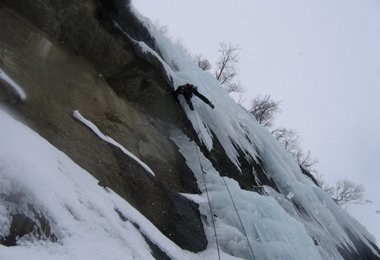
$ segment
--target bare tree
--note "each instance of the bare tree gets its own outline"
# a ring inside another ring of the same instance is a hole
[[[313,166],[317,164],[318,160],[312,158],[310,151],[304,153],[299,146],[299,136],[296,131],[292,129],[282,128],[278,128],[270,132],[281,144],[283,144],[285,149],[294,157],[297,162],[302,168],[310,173],[316,172]],[[270,127],[273,125],[273,121],[275,113],[279,111],[279,106],[280,102],[271,99],[270,95],[264,95],[264,97],[258,96],[253,99],[251,107],[248,112],[253,115],[260,124],[266,127]]]
[[[337,181],[334,187],[330,187],[326,190],[339,205],[344,205],[349,203],[352,204],[364,204],[367,202],[363,200],[364,196],[365,189],[363,185],[359,185],[347,179],[343,179],[338,181]]]
[[[251,108],[247,111],[253,115],[260,124],[266,127],[270,127],[272,126],[275,113],[279,111],[279,106],[280,102],[275,101],[271,99],[270,95],[265,95],[262,97],[259,95],[252,100]]]
[[[239,58],[239,47],[236,45],[232,45],[232,43],[221,43],[220,42],[218,51],[219,55],[219,58],[217,62],[217,68],[215,72],[215,76],[216,78],[222,85],[230,83],[232,80],[236,75],[236,71],[235,66],[237,62],[238,64]]]
[[[203,55],[199,54],[194,56],[194,61],[198,66],[200,68],[205,71],[210,70],[212,66],[211,65],[211,64]]]
[[[310,173],[317,173],[313,166],[315,166],[318,162],[318,160],[311,157],[311,152],[309,151],[305,153],[302,150],[299,146],[299,140],[300,138],[296,131],[292,129],[278,128],[270,132],[279,142],[284,145],[285,150],[286,150],[294,157],[297,162],[302,168]]]
[[[234,45],[231,43],[220,43],[218,51],[219,55],[219,58],[216,64],[215,76],[221,85],[226,89],[228,93],[237,93],[238,102],[242,101],[242,96],[245,91],[245,89],[240,83],[235,81],[237,74],[235,67],[239,60],[239,49],[238,45]],[[193,58],[194,61],[201,69],[206,71],[211,69],[211,63],[204,56],[200,54],[193,56],[189,50],[181,39],[177,39],[174,44],[186,55]],[[173,39],[169,35],[169,31],[168,26],[161,24],[157,19],[154,24],[155,29],[170,38],[173,42]]]
[[[296,153],[298,149],[298,144],[299,136],[295,130],[291,129],[282,128],[278,128],[270,132],[272,133],[272,134],[275,138],[277,140],[282,144],[284,145],[284,148],[292,154]]]
[[[311,173],[315,173],[316,171],[314,167],[318,162],[318,160],[311,157],[311,152],[309,151],[306,152],[306,155],[300,148],[293,156],[295,157],[299,165],[309,172]]]
[[[372,203],[372,200],[364,200],[365,186],[356,184],[352,181],[347,179],[342,179],[337,181],[334,186],[328,185],[324,178],[322,174],[317,173],[312,175],[317,181],[320,187],[330,194],[336,203],[340,205],[361,204]]]
[[[317,182],[320,187],[323,188],[328,186],[326,180],[324,179],[322,174],[317,172],[313,174],[313,176]]]
[[[220,43],[218,52],[219,56],[218,60],[216,64],[217,67],[215,71],[215,76],[221,85],[226,89],[229,94],[234,92],[239,93],[246,91],[239,83],[235,83],[234,81],[237,75],[236,69],[236,65],[239,60],[239,47],[230,43]]]

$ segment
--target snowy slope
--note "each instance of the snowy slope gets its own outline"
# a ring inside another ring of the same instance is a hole
[[[158,231],[146,218],[116,194],[99,186],[97,180],[33,131],[4,112],[0,110],[0,121],[2,126],[0,130],[0,221],[1,225],[0,236],[7,234],[9,230],[11,221],[11,214],[22,212],[32,218],[32,214],[23,205],[31,205],[48,219],[52,231],[57,238],[57,242],[50,242],[49,239],[39,240],[29,237],[23,237],[16,247],[8,247],[0,246],[0,259],[14,260],[25,259],[93,259],[153,259],[150,250],[141,233],[147,236],[169,256],[174,259],[196,259],[195,255],[182,250]],[[8,195],[20,193],[24,194],[20,205],[14,205],[5,199]]]

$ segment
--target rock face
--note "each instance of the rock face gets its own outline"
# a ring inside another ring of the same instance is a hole
[[[179,153],[167,134],[167,127],[186,129],[192,134],[185,116],[179,112],[179,106],[171,96],[170,87],[153,67],[137,58],[129,44],[120,35],[109,32],[100,24],[99,17],[102,10],[96,1],[39,1],[8,1],[0,8],[0,32],[2,36],[0,66],[20,84],[27,86],[29,95],[27,102],[20,104],[6,86],[1,88],[1,100],[19,115],[42,136],[69,156],[81,166],[90,172],[100,181],[100,185],[110,188],[126,199],[153,222],[163,233],[185,249],[196,251],[205,250],[207,243],[197,205],[181,196],[177,193],[199,193],[195,178],[187,167],[183,157]],[[153,179],[142,167],[119,150],[96,137],[91,131],[71,117],[74,109],[79,109],[81,113],[99,126],[102,131],[122,143],[132,152],[137,155],[153,169],[157,177]],[[151,104],[148,108],[144,104]]]
[[[231,161],[215,136],[214,149],[209,151],[200,143],[195,132],[172,92],[172,83],[155,57],[139,52],[133,40],[143,41],[158,52],[154,39],[128,8],[129,2],[120,0],[64,0],[2,0],[0,4],[0,68],[28,90],[28,99],[22,103],[5,82],[0,81],[0,98],[2,106],[11,111],[43,137],[98,179],[101,186],[112,189],[130,203],[150,220],[162,233],[184,249],[196,252],[206,249],[207,241],[197,204],[185,198],[179,193],[200,193],[194,174],[186,165],[186,161],[168,134],[168,129],[176,130],[197,143],[216,169],[224,176],[228,176],[236,180],[242,189],[259,192],[254,187],[265,185],[271,186],[275,191],[280,191],[268,174],[260,159],[247,157],[245,152],[238,149],[241,172]],[[53,241],[55,237],[48,228],[48,221],[42,216],[36,216],[34,220],[25,216],[14,215],[14,233],[0,239],[0,243],[7,246],[14,245],[16,236],[37,233]],[[151,167],[157,177],[151,176],[144,168],[119,150],[100,139],[92,131],[72,117],[73,110],[78,110],[99,127],[101,131],[122,144]],[[377,259],[367,247],[352,235],[352,239],[359,251],[349,248],[340,248],[341,255],[348,259]],[[165,254],[154,248],[155,244],[149,243],[158,258],[167,258]],[[260,179],[254,178],[253,170]]]

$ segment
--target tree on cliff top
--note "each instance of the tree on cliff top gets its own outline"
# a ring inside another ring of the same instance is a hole
[[[236,65],[239,60],[239,46],[231,43],[220,43],[218,51],[219,55],[216,65],[218,65],[214,73],[216,78],[222,86],[226,89],[228,93],[241,93],[246,90],[241,86],[239,82],[236,82],[237,71],[236,70]]]

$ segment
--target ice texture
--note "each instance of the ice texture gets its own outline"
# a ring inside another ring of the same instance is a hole
[[[198,87],[198,90],[214,103],[216,109],[211,109],[200,100],[193,98],[195,111],[191,111],[182,101],[183,109],[201,141],[209,150],[213,149],[213,138],[216,137],[230,159],[239,169],[238,150],[242,151],[249,160],[255,160],[257,164],[263,161],[262,165],[269,177],[274,181],[280,192],[276,196],[282,198],[275,200],[266,198],[266,203],[257,202],[265,199],[254,195],[244,203],[244,208],[255,208],[245,220],[247,226],[251,228],[252,243],[256,243],[255,239],[266,233],[262,230],[271,226],[276,226],[276,231],[271,232],[262,238],[262,258],[265,254],[268,259],[281,259],[282,253],[291,257],[282,259],[298,259],[298,255],[290,256],[294,246],[301,247],[313,240],[315,248],[309,252],[304,252],[304,256],[308,255],[307,259],[329,258],[342,259],[336,248],[351,248],[358,251],[351,238],[362,241],[377,256],[379,255],[370,243],[376,243],[374,238],[365,228],[334,202],[330,195],[313,183],[311,179],[303,174],[298,164],[292,157],[273,137],[268,130],[261,126],[243,107],[236,103],[220,85],[213,75],[199,68],[186,54],[181,51],[167,38],[154,27],[150,20],[139,14],[137,10],[132,10],[135,14],[148,29],[155,40],[155,46],[150,46],[149,52],[155,52],[154,48],[158,50],[155,55],[160,56],[165,68],[170,67],[167,71],[173,82],[172,86],[175,90],[179,85],[190,83]],[[256,213],[265,218],[281,213],[283,223],[278,219],[272,220],[271,225],[262,222],[263,226],[257,224]],[[230,214],[231,208],[226,206],[218,216],[224,216],[225,224],[232,225]],[[234,190],[233,194],[244,194],[232,180],[228,179],[227,183]],[[282,251],[278,252],[276,242],[270,243],[270,238],[277,242],[280,237],[286,238],[280,247]],[[214,207],[222,207],[228,201],[226,197],[224,203],[216,199]],[[302,236],[302,241],[292,241],[290,234]],[[257,207],[265,204],[267,215],[263,215]],[[207,179],[212,190],[216,187],[215,180]],[[205,168],[202,162],[191,160],[190,167],[200,163]],[[245,195],[237,196],[237,204],[244,200]],[[289,211],[287,217],[280,211],[279,207]],[[289,218],[294,220],[293,229],[287,226],[290,222]],[[284,200],[290,201],[292,206],[298,208],[290,210],[289,205]],[[214,176],[221,175],[210,168]],[[180,142],[179,146],[182,150],[185,142]],[[305,233],[293,230],[302,230],[301,225]],[[246,209],[241,208],[243,216]],[[304,238],[307,233],[310,239]],[[307,244],[306,249],[312,248]],[[232,245],[228,252],[232,252]],[[149,48],[145,43],[144,48]],[[255,252],[260,255],[260,250]],[[320,254],[314,254],[317,250]],[[189,156],[188,152],[183,155]]]

